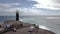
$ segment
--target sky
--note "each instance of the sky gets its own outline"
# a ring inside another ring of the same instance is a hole
[[[6,16],[15,15],[16,10],[18,10],[21,16],[22,15],[60,15],[60,0],[0,0],[0,16]]]

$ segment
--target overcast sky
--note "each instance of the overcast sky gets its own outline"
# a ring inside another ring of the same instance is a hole
[[[18,9],[21,16],[22,15],[60,15],[60,0],[0,0],[0,16],[11,15],[15,15],[16,10]]]

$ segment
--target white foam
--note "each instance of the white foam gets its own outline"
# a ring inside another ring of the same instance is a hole
[[[45,26],[41,26],[41,25],[38,27],[46,30],[51,30]]]

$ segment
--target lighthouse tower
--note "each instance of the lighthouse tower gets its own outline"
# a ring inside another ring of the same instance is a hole
[[[19,13],[17,9],[16,14],[16,21],[19,21]]]

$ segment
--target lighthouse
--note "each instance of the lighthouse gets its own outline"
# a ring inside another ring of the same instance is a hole
[[[16,14],[16,21],[19,21],[19,13],[17,9]]]

